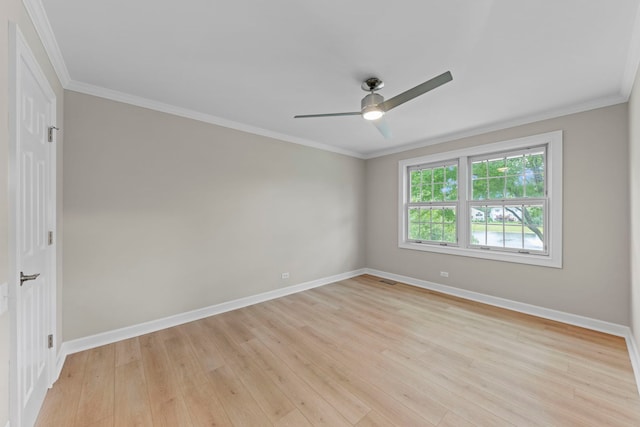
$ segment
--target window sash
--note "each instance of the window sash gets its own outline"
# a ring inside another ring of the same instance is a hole
[[[548,225],[549,221],[548,216],[549,212],[547,199],[542,198],[540,199],[521,199],[518,201],[511,200],[499,202],[469,202],[467,213],[468,235],[468,248],[475,249],[500,251],[524,254],[529,254],[548,255],[549,229]],[[543,222],[539,228],[542,229],[542,240],[537,235],[533,240],[541,240],[541,248],[537,249],[531,245],[532,238],[527,235],[528,226],[521,221],[507,219],[503,216],[501,221],[489,222],[489,216],[493,214],[492,210],[496,208],[502,208],[503,212],[508,207],[518,207],[522,209],[542,207]],[[521,247],[507,246],[507,234],[511,234],[517,233],[516,227],[520,229],[521,237],[520,239]],[[482,228],[481,225],[485,225],[485,238],[484,243],[474,243],[474,238],[478,239],[474,234],[474,228]],[[502,245],[492,244],[489,243],[489,232],[495,238],[497,234],[502,233]],[[473,210],[475,209],[484,213],[484,222],[473,221]],[[530,242],[529,247],[525,247],[528,238]]]
[[[547,162],[548,143],[536,146],[513,150],[508,150],[489,153],[468,157],[467,163],[469,191],[467,199],[471,202],[480,201],[507,200],[528,199],[532,200],[536,198],[544,197],[548,197],[548,160]],[[522,172],[518,174],[508,174],[506,169],[502,176],[496,176],[486,175],[473,180],[473,164],[479,162],[487,162],[493,160],[507,159],[519,157],[526,158],[526,156],[538,155],[542,154],[543,167],[542,171],[543,181],[543,186],[541,194],[531,197],[526,196],[529,183],[524,164],[522,166]],[[517,177],[521,177],[523,181],[522,186],[522,196],[506,196],[508,179]],[[487,197],[483,198],[475,197],[474,190],[474,182],[478,182],[486,180],[487,192]],[[498,180],[503,180],[502,187],[502,197],[491,197],[491,181],[495,182]]]

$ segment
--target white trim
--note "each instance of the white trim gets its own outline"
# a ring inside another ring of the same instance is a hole
[[[63,57],[41,0],[22,0],[28,14],[31,19],[54,69],[63,87],[67,87],[71,79]]]
[[[69,90],[128,104],[199,121],[245,132],[327,151],[358,158],[363,158],[362,154],[333,146],[313,141],[276,132],[223,118],[189,109],[176,106],[158,101],[129,94],[126,93],[72,80],[65,88]]]
[[[436,291],[441,293],[506,309],[572,325],[621,337],[625,337],[629,328],[625,326],[600,320],[528,304],[458,288],[401,275],[368,268],[365,269],[368,274],[426,289]]]
[[[640,394],[640,352],[632,331],[630,328],[627,328],[627,333],[625,334],[625,338],[629,353],[630,359],[634,373],[639,394]]]
[[[244,307],[329,284],[361,275],[365,273],[364,269],[352,271],[266,292],[234,300],[171,316],[147,322],[65,342],[61,347],[61,355],[58,359],[63,361],[67,355],[149,333],[179,325]]]
[[[61,343],[60,350],[57,355],[56,360],[56,364],[54,368],[53,377],[53,384],[59,379],[61,373],[68,354],[65,349],[66,349],[65,343]]]
[[[368,153],[361,155],[365,159],[371,159],[388,155],[400,153],[433,145],[450,142],[461,139],[485,134],[550,119],[553,119],[569,115],[602,108],[627,102],[629,96],[613,95],[581,103],[547,111],[542,113],[526,115],[519,118],[511,119],[477,127],[466,130],[455,132],[413,143]]]
[[[631,94],[638,69],[640,62],[640,4],[638,4],[634,21],[633,30],[629,47],[623,76],[621,86],[621,95],[628,100]]]
[[[62,344],[56,366],[57,378],[59,376],[67,355],[175,326],[218,314],[340,281],[361,275],[367,274],[383,278],[485,304],[593,330],[625,338],[627,345],[637,385],[640,393],[640,353],[629,327],[586,317],[479,293],[410,277],[369,268],[356,270],[263,293],[148,322],[73,340]]]
[[[369,159],[465,138],[535,122],[627,102],[631,91],[640,59],[640,6],[637,15],[620,94],[600,98],[539,113],[530,114],[517,118],[480,126],[470,129],[450,133],[418,142],[371,152],[357,152],[301,138],[279,133],[175,106],[72,80],[47,16],[41,0],[22,0],[62,85],[66,89],[172,114],[255,134],[362,159]]]
[[[398,248],[432,252],[509,262],[557,268],[562,268],[562,204],[563,178],[562,173],[563,131],[551,132],[498,142],[478,145],[473,147],[443,152],[398,161]],[[484,250],[468,247],[468,229],[466,224],[468,201],[468,176],[464,172],[468,169],[467,161],[469,157],[510,150],[517,150],[547,143],[546,171],[548,184],[547,189],[550,209],[547,220],[548,255],[540,255],[494,250]],[[418,243],[406,240],[408,192],[407,170],[410,166],[422,164],[438,163],[459,158],[458,170],[460,175],[458,189],[459,198],[458,209],[458,244],[447,246]]]

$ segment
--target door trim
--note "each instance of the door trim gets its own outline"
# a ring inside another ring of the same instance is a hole
[[[18,358],[17,294],[19,283],[20,256],[18,252],[17,235],[19,224],[18,179],[20,171],[18,159],[18,145],[19,107],[18,91],[21,66],[27,66],[50,103],[50,126],[56,126],[56,95],[17,24],[10,21],[9,26],[9,121],[8,125],[9,135],[9,227],[8,231],[9,243],[9,258],[8,273],[10,328],[9,416],[11,425],[20,426],[19,380],[15,362]],[[57,175],[56,132],[54,132],[49,158],[48,226],[55,236],[47,257],[51,288],[49,294],[50,316],[48,320],[50,333],[54,335],[53,347],[49,351],[46,368],[47,382],[49,387],[54,383],[56,374],[57,334],[57,268],[58,240],[56,216],[57,210]]]

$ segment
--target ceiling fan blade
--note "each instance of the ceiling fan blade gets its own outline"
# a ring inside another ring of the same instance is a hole
[[[304,118],[325,117],[347,116],[361,115],[361,112],[347,112],[343,113],[335,113],[319,114],[301,115],[297,115],[293,117],[295,118]]]
[[[381,118],[370,122],[378,129],[378,130],[383,136],[385,139],[389,139],[392,137],[392,133],[387,121],[386,121],[384,117]]]
[[[436,88],[452,80],[452,74],[448,71],[427,81],[394,97],[382,103],[381,105],[384,111],[388,111],[419,96]]]

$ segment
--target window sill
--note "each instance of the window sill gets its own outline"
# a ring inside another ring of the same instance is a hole
[[[498,261],[524,264],[555,268],[562,268],[562,262],[560,258],[553,255],[554,254],[544,255],[526,254],[496,251],[464,248],[453,246],[446,246],[402,241],[398,243],[399,248],[429,252],[470,257]]]

